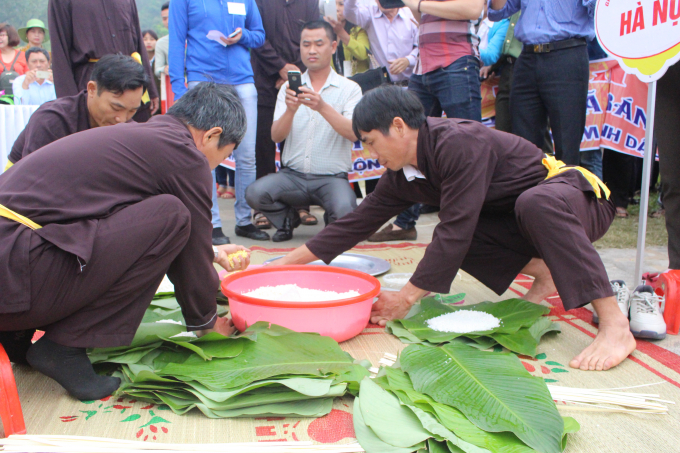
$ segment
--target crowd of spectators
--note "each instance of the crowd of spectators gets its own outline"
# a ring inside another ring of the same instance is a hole
[[[267,228],[276,227],[273,241],[289,241],[297,224],[312,225],[319,221],[310,211],[310,204],[323,206],[326,225],[355,208],[356,198],[364,196],[356,183],[352,193],[347,175],[351,168],[351,142],[356,140],[350,126],[354,106],[365,91],[386,82],[415,92],[429,115],[482,121],[480,82],[498,76],[495,128],[521,136],[568,164],[584,166],[611,186],[618,216],[623,218],[640,169],[636,158],[607,150],[580,152],[585,121],[590,58],[607,57],[594,40],[593,15],[595,0],[459,0],[455,1],[403,0],[403,7],[384,7],[380,0],[335,0],[335,11],[326,0],[172,0],[161,5],[160,17],[168,33],[160,37],[153,29],[140,30],[135,0],[79,3],[75,9],[71,0],[49,0],[48,27],[39,19],[31,19],[20,29],[0,22],[0,91],[13,96],[14,104],[37,105],[86,91],[95,63],[108,54],[132,55],[142,64],[151,82],[133,119],[141,122],[160,112],[158,94],[166,81],[175,100],[200,82],[208,81],[235,86],[248,118],[246,136],[234,153],[236,172],[220,166],[214,173],[213,210],[213,241],[216,245],[230,243],[221,226],[218,198],[235,198],[236,235],[258,240],[270,240]],[[420,213],[439,209],[415,204],[368,240],[380,241],[417,239],[416,224]],[[288,79],[297,73],[302,87],[292,91]],[[277,145],[280,149],[282,170],[277,172],[275,161]],[[373,191],[377,179],[365,182],[366,196]]]

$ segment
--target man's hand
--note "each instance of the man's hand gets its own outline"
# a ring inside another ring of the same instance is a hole
[[[228,38],[221,37],[220,40],[227,45],[233,45],[239,42],[242,36],[242,32],[241,28],[237,28],[238,32],[234,37]]]
[[[278,90],[288,81],[279,77],[276,82],[275,85],[276,89]]]
[[[311,89],[303,86],[299,89],[302,93],[299,96],[299,102],[317,112],[321,110],[326,104],[322,98],[320,94],[315,92]]]
[[[296,96],[295,91],[290,89],[286,89],[286,97],[285,102],[288,108],[292,113],[296,113],[299,108],[301,104],[301,99]]]
[[[226,245],[216,246],[218,253],[217,259],[214,261],[229,272],[246,269],[250,263],[250,250],[242,246],[233,244],[228,244]],[[240,257],[233,257],[233,266],[229,263],[228,255],[235,253],[240,250],[247,252],[248,256],[244,258]]]
[[[31,70],[25,73],[25,78],[22,84],[22,88],[25,90],[28,90],[30,84],[37,81],[37,70]]]
[[[217,319],[213,327],[214,328],[196,331],[195,333],[199,338],[207,334],[212,332],[216,332],[226,337],[228,337],[235,332],[235,328],[231,319],[217,317]]]
[[[378,299],[373,305],[371,315],[371,323],[385,326],[387,322],[396,319],[403,319],[408,313],[414,302],[410,302],[401,292],[385,291],[379,294]]]
[[[324,20],[329,23],[335,32],[338,38],[346,45],[349,43],[351,37],[344,27],[343,24],[338,21],[324,15]]]
[[[412,305],[426,295],[428,291],[419,288],[409,282],[398,292],[385,291],[380,293],[377,301],[373,306],[371,316],[371,322],[385,327],[387,321],[404,318],[408,313]]]
[[[483,80],[485,80],[490,77],[494,74],[491,70],[491,66],[485,66],[480,69],[480,78]]]
[[[297,71],[302,72],[296,65],[292,64],[289,63],[279,70],[279,73],[280,77],[286,81],[288,80],[288,75],[286,74],[290,71]]]
[[[53,72],[50,68],[47,72],[49,72],[49,77],[46,79],[49,81],[52,83],[53,83]]]
[[[169,75],[169,65],[168,65],[164,66],[164,67],[162,71],[165,75]]]
[[[410,62],[407,58],[403,57],[404,58],[399,58],[395,60],[389,61],[390,65],[389,72],[392,74],[396,75],[400,74],[404,71],[410,66]]]
[[[150,99],[151,109],[149,110],[153,113],[152,114],[158,110],[160,102],[158,97]]]

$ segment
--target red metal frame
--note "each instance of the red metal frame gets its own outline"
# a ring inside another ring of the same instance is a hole
[[[0,417],[5,437],[15,434],[26,434],[26,428],[11,364],[4,348],[0,344]]]

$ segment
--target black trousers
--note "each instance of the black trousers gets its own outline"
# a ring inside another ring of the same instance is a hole
[[[589,73],[589,63],[586,45],[565,49],[541,54],[521,53],[515,64],[510,99],[513,133],[530,141],[539,148],[543,146],[548,117],[555,144],[555,156],[569,165],[580,165],[580,145],[585,125]]]
[[[635,170],[637,157],[621,153],[608,149],[604,149],[603,158],[603,169],[604,177],[603,181],[611,191],[611,198],[616,207],[627,208],[631,197],[637,189],[636,186],[636,174]]]
[[[668,234],[668,241],[669,265],[671,269],[680,269],[680,148],[678,144],[677,135],[680,130],[680,64],[677,63],[668,69],[666,73],[657,83],[657,90],[655,120],[655,135],[657,140],[664,207],[666,211],[665,217]]]
[[[256,136],[256,178],[259,179],[269,174],[276,172],[275,158],[276,154],[276,146],[271,137],[271,128],[272,128],[275,105],[258,105],[257,133]]]
[[[582,306],[596,299],[613,295],[604,265],[592,243],[604,235],[614,219],[615,209],[611,201],[596,198],[593,192],[585,192],[567,183],[552,182],[541,184],[522,193],[516,202],[514,214],[481,213],[472,242],[461,268],[498,294],[502,294],[533,257],[542,258],[551,272],[553,279],[566,310]]]
[[[514,63],[507,62],[500,67],[499,82],[495,103],[495,128],[500,131],[512,133],[512,118],[510,104],[510,94],[512,85],[513,75]],[[554,150],[551,137],[549,131],[549,123],[546,127],[543,135],[544,139],[541,147],[544,153],[549,154],[553,154]]]
[[[181,201],[172,195],[158,195],[129,206],[104,219],[100,219],[91,259],[82,269],[77,257],[58,248],[33,233],[29,258],[31,273],[31,306],[28,311],[0,315],[0,331],[13,331],[39,328],[45,331],[45,337],[59,344],[74,347],[112,347],[130,344],[147,308],[170,265],[186,244],[190,233],[190,214]]]

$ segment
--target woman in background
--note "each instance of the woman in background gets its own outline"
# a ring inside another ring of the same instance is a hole
[[[158,76],[156,76],[154,70],[153,72],[155,57],[155,52],[156,44],[158,40],[158,35],[154,30],[148,29],[142,31],[142,35],[145,47],[146,48],[150,66],[154,75],[154,82],[158,92],[160,92],[160,80]],[[157,112],[151,112],[151,114],[155,114]]]

